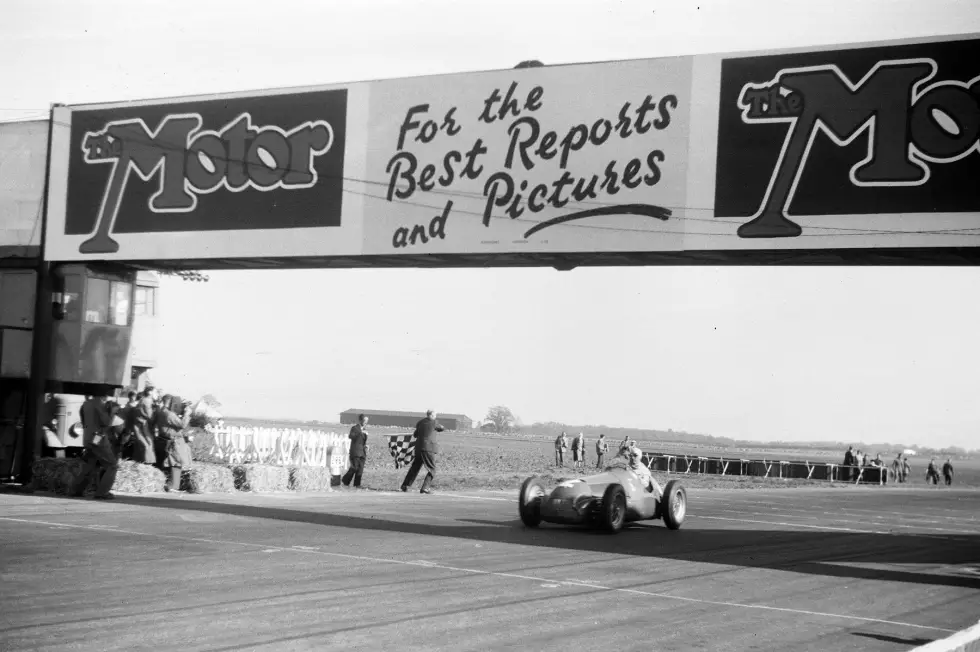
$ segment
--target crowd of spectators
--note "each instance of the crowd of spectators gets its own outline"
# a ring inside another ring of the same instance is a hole
[[[864,468],[885,468],[886,464],[881,458],[880,453],[871,458],[869,454],[859,449],[855,452],[851,445],[845,453],[842,466],[845,467],[844,473],[847,480],[856,480],[860,478]],[[902,484],[910,482],[912,467],[907,455],[899,452],[886,470],[888,481]],[[939,467],[934,456],[928,464],[926,472],[926,483],[939,484]],[[942,466],[942,473],[945,485],[952,485],[954,470],[950,457]]]
[[[73,494],[82,496],[94,473],[99,478],[95,498],[100,499],[113,499],[111,490],[118,467],[118,461],[124,459],[155,466],[167,475],[165,491],[179,491],[182,471],[192,463],[192,454],[189,443],[194,438],[188,431],[192,412],[190,404],[177,395],[160,393],[156,388],[149,386],[141,392],[129,392],[126,402],[122,403],[108,396],[87,396],[79,411],[80,423],[71,427],[82,429],[84,470],[74,486]],[[54,430],[57,424],[50,422],[47,427]]]

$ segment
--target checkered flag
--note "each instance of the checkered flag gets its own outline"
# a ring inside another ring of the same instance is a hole
[[[410,464],[414,458],[415,434],[406,434],[389,436],[389,451],[394,460],[396,470],[402,466]]]

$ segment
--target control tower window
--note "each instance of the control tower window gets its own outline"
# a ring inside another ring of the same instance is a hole
[[[138,316],[146,316],[151,317],[156,315],[155,287],[147,286],[137,286],[135,297],[135,314]]]
[[[85,304],[85,321],[89,323],[108,324],[119,326],[128,326],[130,322],[130,307],[132,296],[132,284],[124,282],[112,282],[102,279],[89,278]]]
[[[111,304],[110,308],[113,325],[122,326],[128,326],[129,322],[132,287],[131,283],[117,282],[111,283]]]
[[[109,280],[90,278],[88,281],[85,305],[85,322],[92,323],[104,324],[108,323],[110,291],[110,284]]]

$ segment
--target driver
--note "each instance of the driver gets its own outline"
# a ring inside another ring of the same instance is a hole
[[[633,439],[621,453],[628,459],[630,468],[636,474],[647,490],[660,495],[662,491],[658,484],[653,478],[649,468],[642,461],[642,451],[637,446]]]

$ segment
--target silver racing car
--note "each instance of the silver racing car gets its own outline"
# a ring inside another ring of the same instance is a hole
[[[677,479],[670,481],[662,491],[652,477],[648,483],[627,465],[614,466],[610,465],[601,473],[563,482],[549,492],[542,478],[536,476],[528,478],[522,484],[519,496],[519,512],[522,522],[529,527],[537,527],[542,521],[556,523],[599,527],[613,533],[619,532],[627,522],[662,519],[670,530],[680,529],[686,514],[686,490]]]

